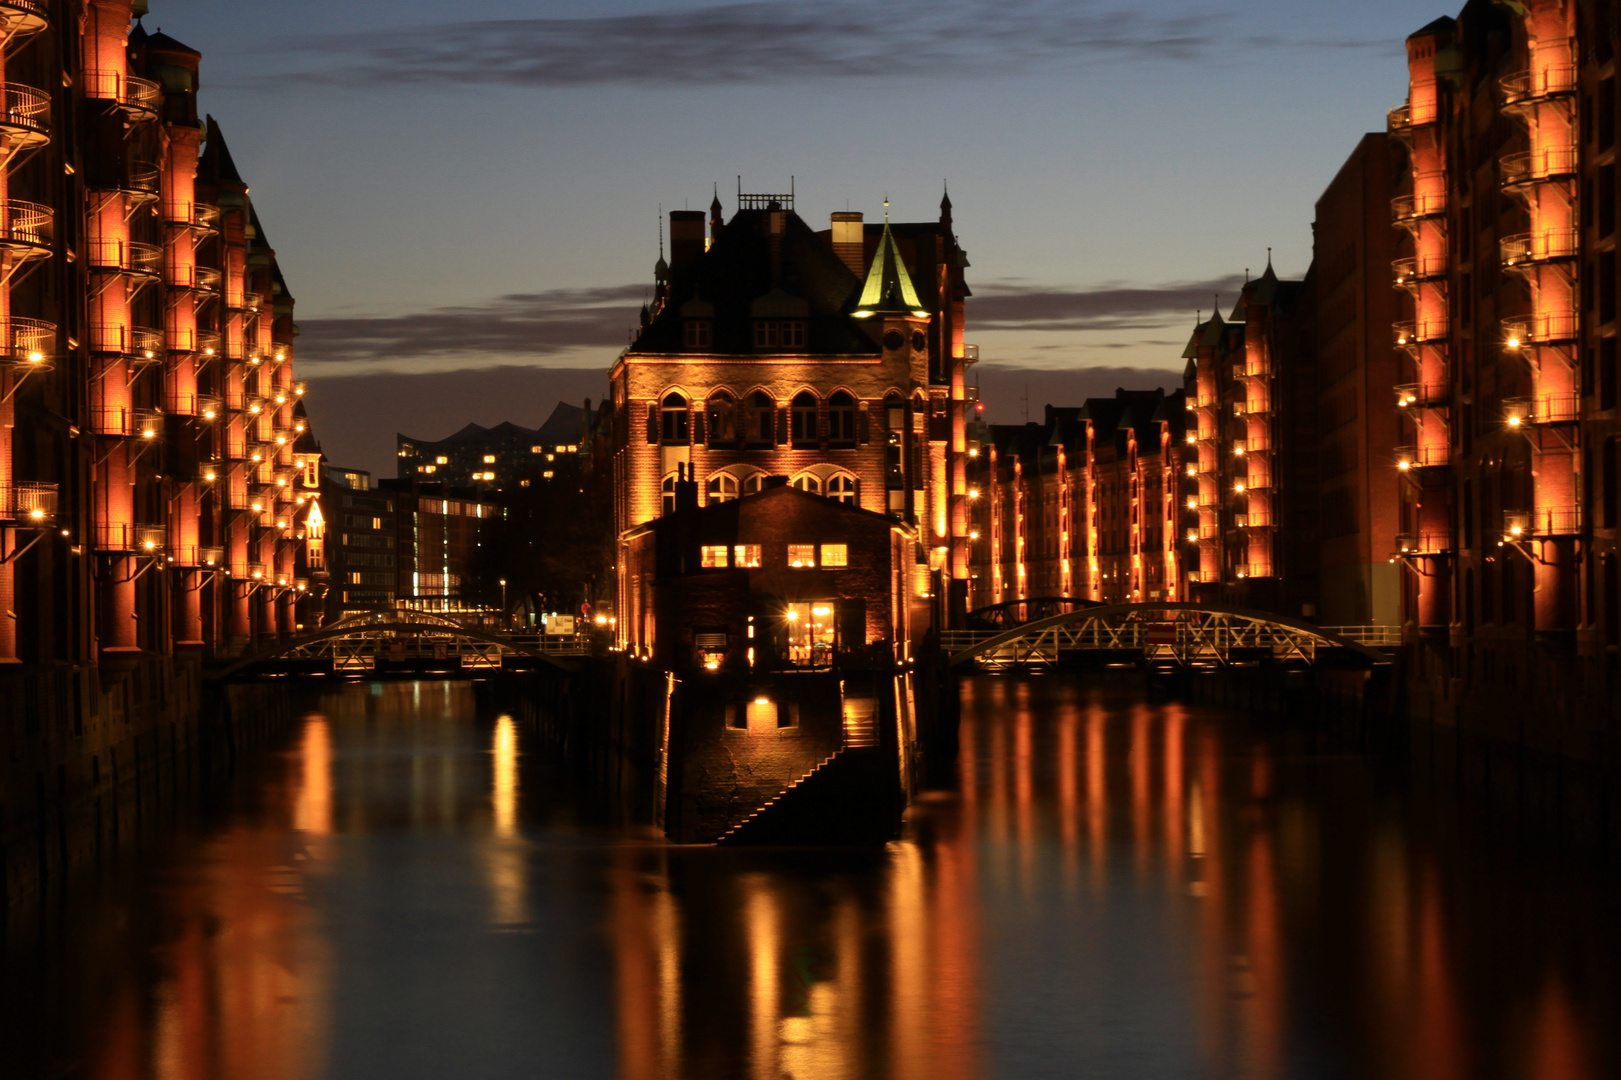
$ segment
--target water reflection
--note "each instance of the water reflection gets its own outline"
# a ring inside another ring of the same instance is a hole
[[[353,686],[327,697],[203,839],[179,839],[157,869],[77,912],[51,944],[7,964],[4,1059],[32,1075],[191,1080],[542,1075],[623,1078],[962,1078],[1044,1076],[1274,1078],[1597,1078],[1621,1072],[1611,1019],[1621,1001],[1616,889],[1590,868],[1453,829],[1447,817],[1378,782],[1365,761],[1252,729],[1241,719],[1053,679],[981,678],[966,685],[959,794],[926,798],[912,813],[907,838],[878,852],[757,852],[675,847],[582,824],[569,779],[509,716],[478,720],[464,685]]]

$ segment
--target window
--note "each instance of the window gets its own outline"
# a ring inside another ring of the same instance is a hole
[[[826,485],[826,496],[844,505],[857,506],[857,484],[855,478],[847,474],[840,474],[831,478]]]
[[[802,321],[755,320],[754,325],[754,346],[759,349],[786,348],[803,348],[806,341],[806,324]]]
[[[709,426],[709,444],[732,442],[737,439],[736,416],[736,407],[731,398],[724,396],[716,396],[708,402]]]
[[[439,465],[444,465],[448,464],[448,457],[444,456],[436,456],[435,463]]]
[[[707,483],[707,494],[709,503],[714,504],[726,502],[738,498],[738,486],[736,478],[728,473],[718,473],[711,476]]]
[[[694,319],[684,321],[684,343],[687,348],[708,348],[711,343],[711,325],[710,320]]]
[[[676,503],[676,493],[677,474],[671,473],[664,478],[661,485],[662,503],[662,515],[669,515],[675,513]]]
[[[824,568],[841,567],[848,567],[848,548],[846,544],[825,544],[820,547],[821,564]]]
[[[772,426],[775,404],[771,397],[762,391],[755,391],[749,398],[743,413],[743,437],[746,442],[753,444],[769,444],[775,442]]]
[[[818,495],[822,494],[822,487],[820,479],[813,474],[806,473],[795,477],[792,481],[792,486],[799,490]]]
[[[679,394],[671,393],[664,398],[661,408],[661,439],[666,444],[684,444],[688,441],[689,419],[686,399]]]
[[[816,564],[816,544],[789,544],[788,548],[787,559],[789,566],[795,568],[814,568]]]
[[[763,490],[764,478],[764,473],[753,473],[743,480],[742,495],[749,495],[756,494]]]
[[[724,568],[728,566],[728,548],[724,545],[713,546],[707,545],[701,547],[701,567],[706,568]]]
[[[483,462],[486,464],[492,464],[496,463],[496,455],[483,455]]]
[[[828,441],[835,446],[853,446],[857,440],[856,420],[857,412],[855,399],[847,392],[839,391],[829,399],[828,424]]]
[[[735,545],[733,549],[733,566],[740,568],[758,568],[761,564],[761,549],[759,545]]]
[[[792,400],[790,417],[791,421],[791,440],[795,446],[815,445],[818,440],[818,402],[815,396],[808,392],[801,392]]]

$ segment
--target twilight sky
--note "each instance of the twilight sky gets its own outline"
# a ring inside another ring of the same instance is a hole
[[[298,303],[299,362],[317,435],[337,462],[392,473],[394,430],[439,439],[468,422],[539,425],[558,398],[601,397],[606,372],[651,284],[659,208],[706,207],[717,181],[729,217],[739,173],[746,191],[798,190],[798,212],[816,227],[847,206],[877,218],[887,192],[898,220],[935,217],[943,180],[949,180],[957,232],[973,263],[968,324],[992,419],[1015,422],[1045,403],[1157,382],[1175,371],[1196,309],[1230,305],[1246,268],[1260,272],[1270,245],[1279,274],[1298,277],[1309,265],[1313,204],[1363,132],[1382,128],[1385,110],[1405,99],[1404,36],[1452,8],[1415,6],[1408,0],[1138,0],[732,3],[663,0],[392,2],[153,0],[145,22],[204,52],[200,106],[219,119]]]

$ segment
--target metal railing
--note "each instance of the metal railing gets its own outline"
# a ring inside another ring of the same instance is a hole
[[[1451,550],[1450,535],[1443,533],[1425,533],[1423,534],[1398,534],[1395,539],[1397,554],[1406,556],[1443,554]]]
[[[1510,426],[1575,423],[1580,419],[1580,395],[1573,393],[1517,398],[1505,398],[1502,403],[1505,422]]]
[[[1437,192],[1427,192],[1423,194],[1409,194],[1395,197],[1392,201],[1392,219],[1396,223],[1419,220],[1443,215],[1447,208],[1447,199],[1444,190]]]
[[[155,116],[161,106],[162,90],[158,83],[120,72],[91,70],[84,72],[82,78],[86,97],[113,101],[129,112]]]
[[[196,351],[210,357],[219,355],[221,346],[221,339],[218,332],[198,330],[196,336]]]
[[[1425,280],[1431,280],[1446,276],[1448,269],[1448,262],[1445,256],[1426,255],[1397,259],[1392,262],[1393,283],[1401,287]]]
[[[1447,405],[1449,398],[1449,386],[1443,382],[1433,384],[1399,384],[1394,389],[1398,408],[1427,408]]]
[[[120,190],[129,195],[136,196],[142,203],[149,203],[157,198],[161,190],[162,170],[156,162],[129,158],[124,165],[123,178]]]
[[[1242,566],[1238,571],[1239,577],[1254,578],[1266,578],[1274,576],[1273,568],[1270,563],[1250,562]]]
[[[1417,321],[1406,321],[1394,323],[1392,327],[1395,346],[1407,348],[1415,348],[1423,343],[1445,339],[1447,335],[1447,321],[1439,319],[1429,319]]]
[[[153,328],[125,326],[121,324],[95,324],[91,326],[90,345],[92,353],[117,354],[143,361],[157,361],[162,359],[165,351],[163,331]]]
[[[208,293],[219,293],[222,280],[221,271],[213,268],[200,266],[194,264],[170,265],[165,276],[166,282],[170,287]]]
[[[166,527],[158,525],[147,525],[127,523],[97,522],[94,527],[94,540],[96,549],[104,551],[160,554],[166,550],[168,540]]]
[[[1578,152],[1575,146],[1569,146],[1521,152],[1504,156],[1500,161],[1500,179],[1503,186],[1508,187],[1572,177],[1576,174],[1578,165]]]
[[[7,129],[13,139],[36,145],[48,139],[50,128],[51,100],[48,94],[33,87],[9,82],[0,84],[0,101],[4,102],[0,114],[0,127]]]
[[[166,224],[175,227],[193,229],[206,232],[218,231],[221,211],[215,206],[194,202],[183,204],[167,204],[164,209],[164,217]]]
[[[50,370],[56,354],[57,328],[55,324],[41,320],[12,315],[8,320],[0,321],[0,340],[9,346],[8,351],[0,355],[0,360],[11,360],[31,370]]]
[[[14,481],[10,483],[0,483],[0,521],[41,526],[51,524],[57,513],[59,493],[58,483],[50,482]]]
[[[119,239],[92,239],[87,246],[88,263],[91,269],[96,271],[125,273],[151,277],[160,276],[163,263],[163,253],[160,247],[142,242]]]
[[[1574,258],[1578,252],[1579,234],[1577,229],[1557,229],[1540,232],[1510,235],[1500,240],[1500,262],[1506,268],[1548,261]]]
[[[1502,77],[1499,82],[1502,89],[1506,106],[1573,94],[1577,87],[1577,71],[1572,65],[1548,66],[1540,71],[1520,71]]]
[[[1583,514],[1580,506],[1571,506],[1542,508],[1531,511],[1503,511],[1504,538],[1510,540],[1531,537],[1543,538],[1578,535],[1582,531]]]
[[[1219,583],[1221,579],[1219,571],[1211,570],[1189,570],[1187,576],[1189,582],[1195,584],[1210,584]]]
[[[1263,528],[1272,526],[1274,522],[1272,514],[1265,510],[1252,510],[1247,513],[1234,515],[1235,525],[1239,528]]]
[[[54,245],[55,210],[49,206],[24,200],[8,199],[0,203],[0,245],[36,249],[49,249]]]
[[[1380,648],[1394,648],[1403,644],[1402,627],[1395,625],[1360,625],[1358,626],[1343,626],[1321,627],[1322,632],[1352,641],[1365,646]]]
[[[1449,464],[1451,459],[1451,448],[1444,444],[1431,446],[1417,447],[1408,446],[1397,448],[1395,453],[1397,468],[1404,471],[1412,469],[1442,466]]]
[[[197,481],[205,484],[221,482],[226,479],[226,464],[222,461],[205,460],[199,462],[197,466]]]
[[[1529,345],[1572,341],[1580,336],[1580,318],[1575,312],[1515,316],[1503,319],[1501,323],[1504,344],[1511,349]]]

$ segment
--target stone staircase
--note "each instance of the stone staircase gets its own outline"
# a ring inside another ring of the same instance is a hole
[[[880,747],[869,723],[864,742],[856,743],[847,728],[847,746],[831,756],[716,840],[718,846],[841,846],[881,844],[894,837],[899,827],[903,803],[894,764]]]

